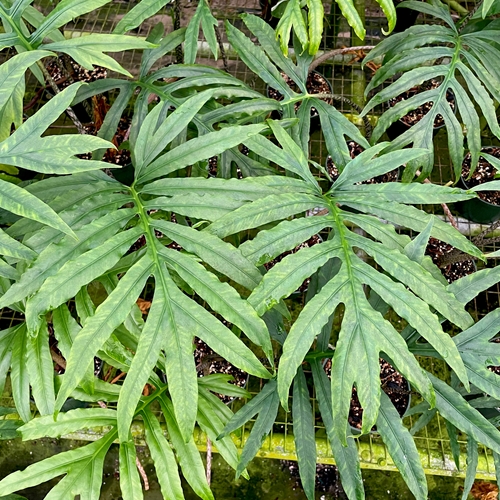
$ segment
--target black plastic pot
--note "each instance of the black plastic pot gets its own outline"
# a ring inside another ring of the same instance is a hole
[[[392,33],[397,33],[402,32],[414,25],[418,17],[419,12],[415,10],[407,8],[396,9],[397,19],[395,27]]]
[[[473,222],[484,224],[490,224],[500,219],[500,206],[488,202],[478,198],[467,200],[455,203],[455,206],[460,215]],[[464,189],[470,189],[465,180],[461,176],[458,186]]]
[[[455,206],[460,215],[473,222],[484,224],[490,224],[500,219],[500,206],[478,198],[473,198],[473,199],[457,202]],[[465,189],[470,189],[470,186],[465,179],[461,175],[459,182],[457,183],[458,187]],[[491,146],[484,146],[481,151],[486,152],[490,150]]]

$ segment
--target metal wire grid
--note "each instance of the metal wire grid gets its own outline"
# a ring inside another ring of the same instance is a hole
[[[415,437],[425,471],[430,474],[447,475],[463,475],[455,468],[443,419],[438,415],[432,424],[419,431]],[[76,19],[65,27],[66,37],[87,32],[98,33],[110,33],[121,18],[135,3],[115,1],[89,16]],[[293,437],[293,426],[290,415],[281,409],[272,431],[263,444],[257,456],[268,458],[296,459]],[[392,461],[380,437],[375,434],[356,438],[362,467],[386,470],[397,470]],[[359,64],[350,65],[344,63],[324,67],[323,72],[333,87],[333,92],[349,97],[356,97],[352,94],[353,72],[360,72]],[[250,3],[240,0],[223,0],[213,3],[213,11],[219,19],[228,19],[240,29],[247,31],[237,16],[243,11],[258,14],[261,9],[257,1]],[[433,174],[433,182],[444,184],[452,178],[452,170],[446,144],[443,140],[435,140],[436,167]],[[496,285],[470,303],[468,309],[478,320],[499,305],[500,287]],[[253,75],[239,58],[229,59],[229,72],[258,90],[265,93],[265,84]],[[367,14],[367,43],[377,43],[380,39],[380,29],[383,19],[380,9],[371,5]],[[331,36],[332,30],[326,29],[323,45],[324,49],[351,44],[351,31],[340,21],[337,38]],[[322,463],[334,463],[323,425],[316,425],[318,461]],[[477,478],[494,479],[494,467],[492,457],[485,447],[481,446]],[[327,151],[320,131],[315,131],[311,139],[311,157],[322,164],[326,159]],[[165,9],[150,22],[136,30],[138,36],[146,36],[156,22],[163,22],[168,33],[172,30],[171,14]],[[137,71],[141,53],[129,52],[120,54],[119,62],[133,73]],[[0,315],[0,329],[7,328],[23,320],[19,313],[3,309]],[[199,62],[222,68],[222,61],[215,62],[211,55],[205,52]],[[236,440],[237,447],[242,448],[248,436],[248,426]],[[206,436],[200,431],[196,435],[198,447],[202,450],[206,447]],[[100,434],[92,433],[77,434],[80,439],[94,439]],[[4,396],[0,401],[2,405],[13,406],[12,397]],[[414,416],[405,418],[405,422],[410,428],[415,423]],[[311,399],[315,415],[319,415],[315,397]],[[325,10],[329,20],[333,19],[328,4]],[[160,64],[171,63],[171,56],[167,56]],[[464,453],[466,443],[462,439],[459,446]],[[339,111],[351,112],[340,105]],[[491,251],[497,250],[497,244],[493,244]],[[187,20],[183,15],[182,24],[186,24]],[[28,81],[28,88],[34,82]],[[490,261],[488,265],[497,264]],[[371,76],[366,72],[367,79]],[[62,125],[68,124],[67,119]]]

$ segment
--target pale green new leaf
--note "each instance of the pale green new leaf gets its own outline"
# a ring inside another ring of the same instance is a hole
[[[316,448],[314,422],[308,387],[303,369],[299,367],[293,383],[293,405],[292,409],[294,437],[301,481],[308,500],[313,500],[314,496],[316,472]]]
[[[353,29],[359,39],[364,40],[366,32],[360,17],[356,9],[352,0],[336,0],[341,10],[342,14]]]
[[[319,48],[322,40],[324,11],[323,4],[320,0],[307,0],[308,12],[308,32],[309,42],[308,51],[310,55],[315,55]]]
[[[302,50],[305,50],[308,46],[309,42],[306,24],[300,6],[300,0],[289,0],[286,5],[285,9],[279,22],[276,28],[276,36],[280,43],[281,50],[286,57],[288,54],[288,46],[292,28],[295,35],[296,35],[302,46]],[[317,43],[317,38],[314,42]]]
[[[398,412],[387,395],[382,390],[381,397],[381,402],[379,414],[377,421],[377,429],[380,433],[391,457],[401,473],[410,490],[417,500],[426,500],[428,492],[426,477],[415,442],[409,431],[403,424]]]

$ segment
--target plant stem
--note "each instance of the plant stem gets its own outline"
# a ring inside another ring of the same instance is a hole
[[[44,65],[41,61],[37,61],[37,64],[41,70],[46,80],[49,84],[53,90],[55,94],[59,94],[61,92],[56,83]],[[70,106],[66,110],[68,115],[76,127],[79,133],[83,135],[86,134],[86,130]]]
[[[459,21],[457,28],[458,30],[458,34],[459,32],[460,34],[470,21],[474,15],[479,9],[480,8],[482,8],[483,0],[480,0],[472,9],[461,21]]]
[[[320,65],[326,61],[336,56],[351,53],[355,53],[361,51],[367,51],[371,50],[375,47],[371,45],[366,45],[364,46],[360,46],[352,47],[337,49],[332,50],[323,54],[317,58],[310,64],[309,68],[309,72],[313,71]]]

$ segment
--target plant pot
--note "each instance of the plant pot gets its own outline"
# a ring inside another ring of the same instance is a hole
[[[381,386],[397,410],[402,419],[410,407],[411,403],[411,387],[409,383],[389,362],[379,357]],[[351,405],[348,419],[351,430],[353,434],[361,434],[363,408],[360,405],[355,386],[352,391]],[[324,367],[330,379],[331,364],[332,360],[328,359]],[[370,432],[377,433],[375,425]]]
[[[452,263],[443,268],[439,268],[441,272],[448,282],[451,283],[463,277],[473,273],[476,271],[476,266],[474,260],[470,259],[465,261],[457,262]],[[425,253],[426,255],[430,256],[434,264],[438,265],[440,258],[454,250],[452,246],[437,239],[430,237]]]
[[[500,219],[500,192],[496,191],[483,191],[478,193],[480,197],[455,203],[456,209],[462,216],[471,221],[483,224],[489,224]],[[487,162],[484,158],[480,158],[479,162],[471,179],[467,179],[470,171],[470,161],[471,157],[469,153],[464,160],[462,168],[462,174],[458,183],[458,186],[464,189],[469,189],[479,184],[493,180],[497,170]],[[488,153],[500,159],[500,147],[492,146],[486,146],[480,151]]]
[[[425,104],[407,114],[395,122],[387,129],[386,133],[391,141],[403,134],[425,116],[432,107],[432,103],[425,103]],[[437,88],[441,83],[437,81],[433,80],[425,85],[414,87],[394,98],[389,101],[389,106],[393,106],[401,101],[409,98],[422,91],[429,90],[433,88]],[[444,119],[438,115],[435,120],[433,133],[436,134],[439,130],[445,126]],[[456,108],[455,99],[453,93],[448,90],[447,93],[447,99],[454,113],[456,114]]]
[[[419,15],[419,11],[407,8],[397,9],[397,19],[395,27],[392,33],[397,33],[402,32],[414,25]],[[394,2],[396,6],[401,2],[401,0]]]
[[[330,83],[324,75],[316,71],[313,71],[309,73],[306,84],[306,87],[309,94],[321,94],[325,93],[332,94],[333,91]],[[319,129],[320,125],[320,121],[319,114],[313,106],[311,109],[311,131],[315,131]],[[266,89],[266,96],[281,102],[283,99],[283,95],[274,88],[267,86]],[[294,81],[289,76],[282,72],[281,75],[283,77],[290,88],[296,92],[300,92],[300,90]],[[280,119],[283,114],[279,111],[273,111],[270,116],[275,119]],[[329,104],[333,103],[332,99],[326,99],[323,100]],[[295,103],[295,110],[297,111],[300,106],[300,103]]]

